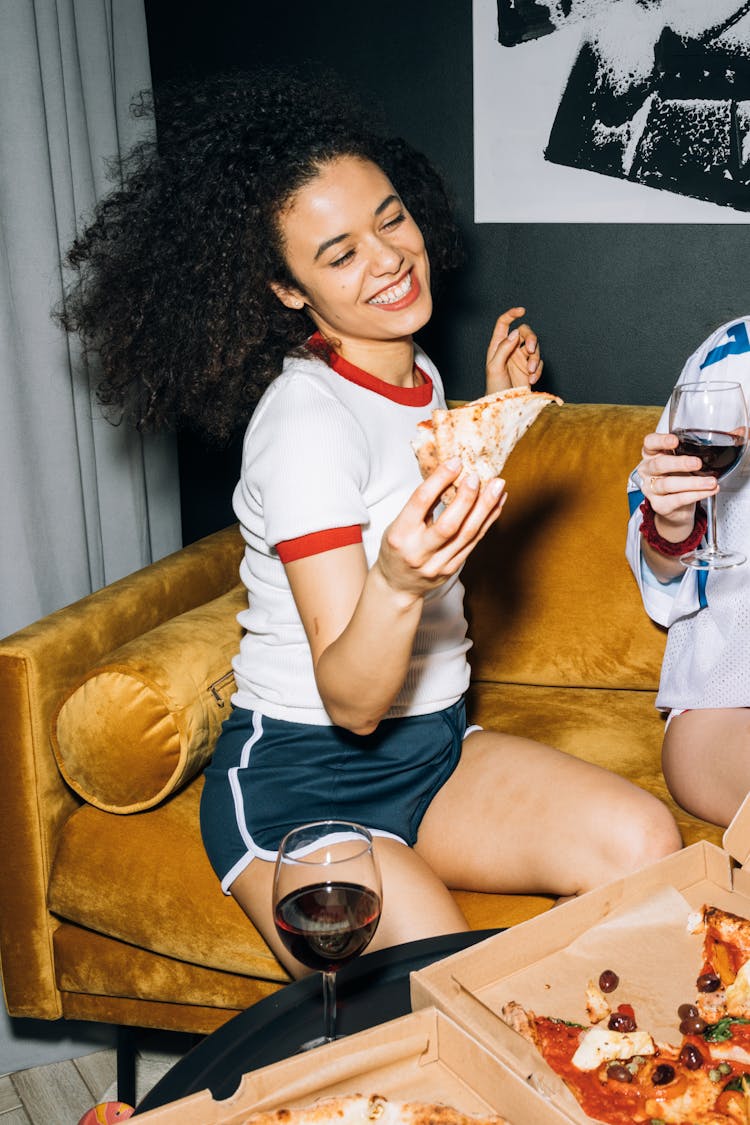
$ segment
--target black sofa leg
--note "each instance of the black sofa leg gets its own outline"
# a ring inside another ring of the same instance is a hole
[[[117,1029],[116,1051],[117,1061],[117,1096],[118,1100],[128,1105],[135,1107],[136,1103],[136,1036],[135,1031],[132,1027],[120,1025]]]

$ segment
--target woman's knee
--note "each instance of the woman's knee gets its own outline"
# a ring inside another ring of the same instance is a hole
[[[639,799],[618,818],[610,822],[610,836],[606,849],[613,868],[613,877],[622,877],[660,860],[681,849],[683,844],[679,828],[668,806],[657,797],[649,794],[646,800]]]

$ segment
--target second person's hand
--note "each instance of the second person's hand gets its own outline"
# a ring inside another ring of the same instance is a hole
[[[515,328],[511,328],[512,322],[525,315],[525,308],[520,306],[506,310],[497,320],[486,354],[486,394],[514,387],[529,387],[539,381],[543,367],[537,337],[528,324],[523,323]]]
[[[641,461],[637,467],[644,496],[648,499],[654,512],[667,519],[678,519],[683,512],[691,514],[695,504],[718,492],[719,488],[717,479],[712,474],[701,474],[702,463],[699,458],[687,455],[675,455],[674,450],[679,442],[675,434],[668,433],[653,433],[644,438]]]

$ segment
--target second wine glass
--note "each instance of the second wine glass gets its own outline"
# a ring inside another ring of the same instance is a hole
[[[748,427],[747,406],[743,390],[739,382],[709,381],[677,384],[670,399],[670,431],[678,437],[678,445],[673,452],[678,455],[696,456],[702,460],[702,471],[722,479],[739,464],[748,442]],[[715,497],[706,498],[707,518],[706,546],[682,556],[680,560],[684,565],[703,570],[732,567],[746,562],[746,556],[738,552],[720,549],[717,542]]]
[[[281,842],[275,868],[273,892],[274,919],[279,936],[290,953],[305,966],[322,972],[324,1003],[324,1036],[302,1045],[303,1050],[336,1039],[336,972],[366,948],[375,933],[380,918],[382,897],[380,873],[370,831],[352,822],[328,820],[311,823],[292,830]]]

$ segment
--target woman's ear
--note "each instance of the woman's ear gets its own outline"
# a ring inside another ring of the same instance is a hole
[[[286,286],[279,282],[271,281],[269,286],[273,292],[283,305],[291,309],[300,310],[304,307],[305,302],[299,290]]]

